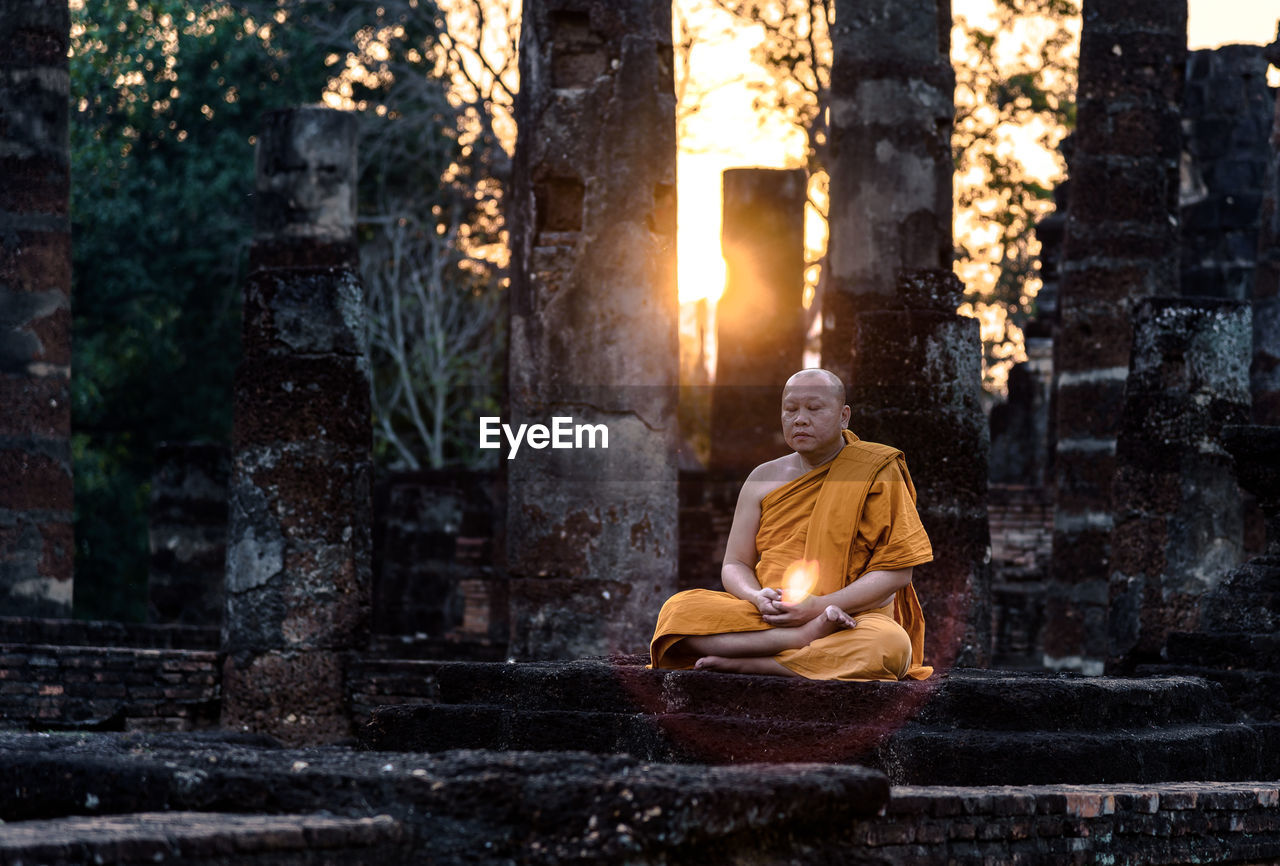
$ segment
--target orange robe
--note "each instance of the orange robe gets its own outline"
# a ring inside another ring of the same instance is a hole
[[[817,560],[819,576],[813,594],[824,595],[836,591],[869,571],[902,569],[932,560],[932,549],[915,507],[916,493],[900,450],[862,440],[845,430],[846,446],[834,460],[772,491],[763,499],[756,548],[760,557],[754,571],[762,587],[782,590],[784,571],[797,559]],[[785,651],[773,657],[793,672],[812,679],[869,680],[926,679],[933,669],[923,665],[924,620],[913,585],[906,586],[881,608],[850,612],[859,625],[822,638],[803,648]],[[680,640],[685,636],[770,629],[754,604],[725,592],[697,589],[675,594],[662,607],[651,645],[652,668],[691,668],[697,656],[681,649]]]

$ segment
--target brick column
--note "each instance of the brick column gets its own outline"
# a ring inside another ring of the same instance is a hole
[[[788,170],[745,168],[724,171],[722,248],[727,272],[725,291],[716,308],[717,350],[715,387],[712,393],[712,427],[710,469],[746,473],[759,464],[789,452],[780,432],[780,386],[802,365],[804,349],[804,227],[807,173],[802,169]]]
[[[67,54],[71,19],[65,0],[26,0],[5,5],[0,17],[0,608],[8,615],[54,617],[71,615],[73,580],[73,491],[70,449],[71,261],[69,210],[69,80]]]
[[[222,724],[270,733],[291,744],[333,741],[350,732],[344,697],[347,654],[367,644],[370,585],[371,515],[371,421],[362,288],[355,270],[355,120],[351,115],[322,108],[304,108],[267,114],[257,152],[258,227],[251,259],[257,264],[244,289],[244,359],[237,373],[223,645],[225,659]]]
[[[512,269],[508,424],[552,424],[555,417],[571,418],[572,425],[605,425],[609,448],[560,449],[523,447],[508,467],[508,552],[511,583],[511,648],[516,657],[566,657],[614,650],[639,651],[646,646],[661,603],[676,587],[677,560],[676,393],[678,362],[675,268],[675,134],[670,5],[642,0],[623,0],[607,4],[585,0],[525,0],[520,49],[521,90],[515,107],[519,130],[508,219],[512,234]]]
[[[934,546],[934,561],[917,567],[913,576],[926,620],[925,662],[943,669],[956,665],[981,666],[987,663],[991,647],[990,592],[990,540],[987,495],[989,429],[980,405],[981,349],[978,321],[955,314],[963,290],[959,280],[949,271],[931,270],[899,274],[897,309],[860,310],[854,318],[848,399],[853,412],[850,428],[863,439],[889,444],[904,451],[918,494],[920,516]]]
[[[1280,93],[1277,92],[1259,221],[1258,255],[1252,296],[1254,351],[1251,373],[1254,421],[1259,424],[1280,425]],[[1268,62],[1280,66],[1280,31],[1276,41],[1267,47],[1265,57]]]
[[[1247,373],[1251,340],[1251,317],[1247,301],[1154,298],[1141,303],[1134,316],[1134,339],[1122,424],[1117,444],[1116,477],[1113,484],[1115,527],[1112,533],[1109,605],[1110,664],[1118,670],[1131,670],[1135,664],[1157,661],[1170,633],[1196,630],[1200,602],[1241,559],[1243,548],[1243,514],[1231,457],[1222,444],[1222,427],[1248,420],[1250,405]]]
[[[989,525],[986,505],[989,432],[980,404],[981,346],[977,320],[956,316],[963,288],[952,272],[952,159],[950,147],[954,81],[949,55],[950,0],[847,0],[838,3],[833,31],[831,196],[828,289],[824,303],[823,364],[844,377],[853,414],[850,427],[860,437],[903,449],[919,494],[921,518],[934,543],[935,561],[916,569],[915,579],[926,621],[925,662],[940,667],[985,664],[991,651]]]
[[[1106,643],[1112,482],[1131,344],[1130,310],[1135,301],[1154,294],[1178,294],[1178,209],[1181,101],[1186,39],[1186,0],[1140,0],[1128,3],[1084,0],[1077,125],[1070,164],[1071,190],[1061,267],[1060,321],[1055,339],[1056,495],[1054,546],[1047,610],[1045,652],[1047,665],[1101,672]]]

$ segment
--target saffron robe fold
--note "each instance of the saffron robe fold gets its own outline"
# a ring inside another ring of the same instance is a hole
[[[812,594],[823,595],[836,591],[870,571],[902,569],[932,560],[932,548],[915,508],[916,494],[902,452],[885,445],[861,441],[846,429],[846,445],[834,460],[770,492],[762,501],[756,547],[759,557],[755,570],[760,586],[782,590],[785,569],[799,558],[818,562],[818,578]],[[913,584],[907,585],[882,607],[850,612],[859,625],[824,637],[803,648],[785,651],[773,657],[793,672],[812,679],[871,680],[926,679],[933,670],[923,664],[924,620]],[[721,591],[697,589],[675,594],[662,607],[650,648],[653,668],[690,668],[698,656],[683,650],[679,642],[686,636],[770,629],[753,603]]]

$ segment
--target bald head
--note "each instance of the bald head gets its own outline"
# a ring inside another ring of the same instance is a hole
[[[789,378],[783,390],[781,404],[781,418],[784,440],[811,469],[832,458],[844,447],[843,429],[847,428],[851,410],[845,404],[845,393],[843,383],[835,374],[823,369],[807,369],[796,373]]]
[[[792,375],[784,385],[784,393],[790,388],[804,386],[816,386],[829,388],[835,397],[837,406],[844,406],[846,398],[845,386],[841,379],[831,371],[820,368],[812,368],[799,371]]]

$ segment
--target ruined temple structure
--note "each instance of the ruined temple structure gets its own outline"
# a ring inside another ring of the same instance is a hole
[[[72,475],[70,442],[71,266],[68,50],[70,21],[67,3],[53,0],[6,4],[0,16],[0,608],[11,615],[70,616],[73,591]]]
[[[1272,122],[1269,153],[1259,217],[1257,266],[1253,290],[1254,354],[1251,372],[1251,383],[1255,421],[1261,424],[1280,425],[1280,92],[1277,92]],[[1264,56],[1269,63],[1280,66],[1280,31],[1275,42],[1265,49]]]
[[[1266,522],[1266,548],[1258,555],[1219,576],[1218,583],[1199,600],[1194,625],[1168,634],[1159,659],[1137,665],[1138,674],[1191,675],[1218,683],[1241,718],[1280,724],[1280,676],[1274,661],[1280,651],[1280,426],[1228,425],[1223,427],[1218,440],[1234,460],[1235,474],[1243,488],[1255,496]]]
[[[1157,661],[1171,633],[1193,631],[1198,626],[1201,602],[1242,558],[1243,512],[1232,459],[1223,443],[1222,428],[1247,421],[1250,414],[1248,371],[1252,326],[1248,302],[1205,298],[1153,298],[1142,302],[1134,312],[1132,356],[1117,446],[1108,620],[1110,668],[1130,671],[1136,663]]]
[[[235,382],[235,414],[222,649],[224,653],[222,717],[224,727],[268,732],[287,742],[327,742],[343,737],[351,730],[343,692],[350,652],[366,647],[368,637],[371,531],[371,429],[363,293],[354,265],[356,155],[354,117],[321,107],[267,113],[257,149],[257,224],[244,305],[244,355]]]
[[[609,426],[610,451],[522,448],[503,478],[424,474],[383,484],[382,573],[381,635],[369,639],[369,413],[354,240],[354,136],[351,116],[314,108],[268,114],[259,143],[259,219],[245,291],[245,361],[237,376],[224,632],[185,623],[128,624],[0,615],[0,863],[443,864],[914,862],[963,864],[1280,862],[1280,428],[1226,423],[1246,416],[1249,310],[1241,297],[1178,297],[1167,171],[1171,152],[1140,146],[1152,129],[1178,135],[1164,111],[1177,10],[1154,0],[1088,2],[1078,166],[1062,278],[1066,368],[1059,362],[1059,433],[1114,474],[1111,572],[1054,576],[1065,595],[1110,592],[1115,676],[962,668],[983,661],[986,462],[975,323],[954,315],[962,290],[940,253],[949,244],[936,187],[945,171],[945,15],[934,1],[840,3],[835,94],[838,146],[833,175],[833,253],[873,244],[889,264],[878,274],[845,269],[824,351],[851,376],[856,431],[906,450],[940,561],[918,571],[940,672],[926,681],[854,683],[646,669],[642,655],[600,653],[640,647],[675,571],[674,365],[670,18],[638,0],[525,0],[520,144],[513,198],[511,423],[550,423],[557,414]],[[1235,567],[1232,474],[1255,496],[1268,522],[1267,551]],[[156,529],[207,506],[178,472],[160,479]],[[503,499],[514,592],[512,634],[518,654],[594,657],[508,662],[502,648]],[[1093,337],[1127,333],[1121,392],[1116,356],[1090,367],[1080,355]],[[1034,478],[1053,452],[1005,449],[1001,479]],[[1048,505],[1005,483],[996,505],[1042,523]],[[733,510],[724,487],[680,499],[681,516]],[[1114,445],[1083,429],[1085,409],[1115,415]],[[1045,403],[1045,343],[1026,389],[1025,407]],[[11,245],[0,269],[0,317],[13,308]],[[1033,648],[1028,622],[1005,617],[998,634]],[[1226,213],[1212,161],[1199,151],[1197,170]],[[1211,257],[1205,271],[1236,281],[1236,264]],[[33,26],[0,49],[42,45]],[[1003,523],[999,552],[1015,557],[1015,532]],[[1066,486],[1070,508],[1099,490]],[[64,259],[20,274],[64,275]],[[909,196],[888,194],[899,179],[918,181]],[[1135,287],[1126,281],[1148,271],[1165,282]],[[37,447],[3,429],[0,444]],[[1264,269],[1276,236],[1261,232]],[[24,226],[6,197],[0,217]],[[1017,422],[1053,441],[1029,414]],[[1202,233],[1202,250],[1231,249]],[[403,633],[421,623],[434,641]],[[1085,241],[1111,252],[1090,258]]]
[[[726,267],[725,291],[716,307],[717,344],[715,387],[712,391],[710,469],[744,476],[759,464],[787,453],[779,419],[779,394],[786,379],[803,365],[805,318],[802,302],[804,283],[804,226],[807,178],[804,169],[787,170],[747,168],[724,171],[722,249]]]
[[[986,496],[989,434],[979,402],[981,351],[977,321],[956,315],[963,289],[952,271],[950,130],[954,79],[949,59],[949,2],[891,2],[838,4],[834,32],[832,146],[828,308],[824,313],[823,364],[845,378],[853,414],[850,427],[860,437],[902,449],[918,489],[921,519],[934,542],[935,561],[916,568],[915,576],[926,621],[925,661],[944,669],[953,664],[984,665],[990,654],[989,533]]]
[[[1049,665],[1100,673],[1106,645],[1112,482],[1130,358],[1132,305],[1146,296],[1179,294],[1178,210],[1182,73],[1186,47],[1186,0],[1143,0],[1131,3],[1088,2],[1084,3],[1078,95],[1078,123],[1069,167],[1072,183],[1060,271],[1059,321],[1054,346],[1056,425],[1055,483],[1056,505],[1052,566],[1046,610],[1045,659]]]
[[[1268,243],[1259,200],[1270,154],[1274,105],[1265,83],[1266,49],[1252,45],[1229,45],[1188,53],[1182,105],[1182,160],[1180,176],[1180,285],[1172,289],[1189,298],[1253,300],[1253,411],[1260,420],[1267,411],[1260,372],[1268,368],[1266,347],[1278,328],[1266,326],[1268,273],[1265,260]],[[992,410],[993,554],[993,602],[997,633],[997,655],[1039,665],[1043,655],[1044,581],[1050,559],[1050,548],[1029,550],[1040,531],[1025,522],[1042,501],[1052,507],[1053,485],[1045,483],[1042,466],[1052,471],[1055,446],[1052,390],[1032,386],[1045,373],[1052,378],[1052,360],[1038,355],[1047,346],[1051,355],[1056,322],[1062,236],[1071,183],[1068,178],[1055,189],[1055,211],[1037,225],[1043,285],[1037,297],[1037,317],[1025,327],[1029,360],[1011,370],[1008,401]],[[1246,498],[1246,547],[1259,544],[1261,518]],[[1073,135],[1061,145],[1069,165],[1072,161]],[[1095,649],[1101,644],[1096,620],[1090,629]],[[1057,604],[1053,616],[1061,616],[1062,606]],[[1101,652],[1089,668],[1096,671]],[[1205,349],[1209,334],[1198,340]]]
[[[526,447],[508,462],[507,552],[510,581],[511,652],[518,658],[560,658],[645,648],[661,603],[676,589],[677,531],[676,393],[678,362],[675,268],[675,131],[670,6],[637,0],[606,4],[587,0],[548,0],[526,4],[521,30],[519,94],[515,110],[519,129],[508,218],[512,229],[508,424],[551,424],[559,416],[582,440],[580,448]],[[607,448],[585,436],[607,428]]]

